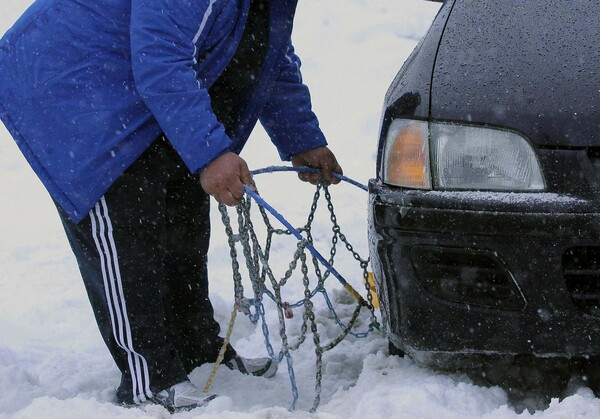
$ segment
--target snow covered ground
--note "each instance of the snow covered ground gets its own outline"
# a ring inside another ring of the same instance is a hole
[[[75,263],[63,234],[52,203],[2,127],[0,131],[0,356],[0,418],[100,418],[169,417],[163,408],[127,409],[110,404],[119,375],[97,331]],[[173,416],[212,418],[498,418],[531,417],[541,418],[600,417],[600,402],[588,389],[574,387],[566,398],[553,400],[547,408],[533,412],[514,410],[503,389],[476,386],[463,375],[442,374],[419,366],[409,359],[387,356],[387,341],[375,332],[365,339],[348,338],[325,356],[321,406],[315,414],[309,413],[314,397],[314,351],[311,337],[292,357],[300,397],[295,412],[288,412],[291,400],[290,381],[284,363],[273,380],[243,377],[221,367],[211,390],[221,396],[206,407]],[[373,176],[376,139],[383,96],[387,86],[436,13],[438,5],[420,0],[302,0],[299,5],[294,40],[304,63],[304,76],[312,91],[315,109],[332,146],[348,176],[365,183]],[[231,309],[233,294],[228,250],[217,211],[213,213],[214,238],[211,253],[211,291],[218,319],[226,327]],[[302,219],[310,206],[311,188],[299,185],[292,174],[256,176],[262,195],[293,221]],[[348,186],[340,186],[333,191],[341,226],[360,253],[366,256],[366,194]],[[265,355],[262,331],[240,316],[233,334],[233,343],[243,355]],[[262,131],[257,129],[244,155],[253,169],[279,163],[277,155]],[[0,5],[0,32],[4,32],[32,0],[1,0]],[[332,278],[327,283],[337,310],[346,318],[352,307],[347,295]],[[273,266],[285,270],[296,243],[283,240],[274,247]],[[323,341],[339,333],[323,307],[316,310]],[[302,298],[301,281],[291,281],[284,291],[291,302]],[[359,289],[361,272],[350,260],[340,264]],[[316,246],[327,254],[327,225],[315,229]],[[193,372],[192,380],[203,387],[211,370],[203,367]],[[298,337],[299,312],[288,327],[291,341]],[[276,348],[276,318],[271,310],[267,314]],[[369,318],[360,317],[362,328]]]

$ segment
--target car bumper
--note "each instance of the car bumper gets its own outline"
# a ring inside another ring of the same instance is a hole
[[[540,356],[576,356],[600,354],[600,289],[600,213],[592,211],[596,206],[593,202],[552,194],[532,194],[415,191],[391,188],[372,181],[370,185],[369,221],[372,264],[381,301],[383,322],[391,342],[415,358],[428,359],[430,355],[501,354],[532,354]]]

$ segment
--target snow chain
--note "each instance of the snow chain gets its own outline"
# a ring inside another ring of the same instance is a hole
[[[379,327],[373,304],[373,298],[368,280],[368,259],[363,259],[354,249],[342,232],[336,218],[333,204],[327,185],[319,184],[316,190],[306,224],[294,233],[303,233],[306,238],[299,240],[292,261],[281,279],[276,279],[269,265],[269,260],[273,236],[292,235],[293,231],[289,229],[276,229],[272,225],[264,205],[259,202],[258,209],[267,231],[264,247],[259,243],[251,218],[252,199],[246,194],[236,209],[238,221],[238,234],[234,234],[227,208],[221,204],[219,208],[230,248],[232,265],[236,306],[230,324],[232,329],[236,310],[249,315],[251,321],[256,324],[260,319],[267,350],[270,357],[276,362],[286,359],[292,388],[293,400],[290,409],[294,411],[298,395],[290,352],[298,349],[305,342],[309,326],[313,338],[316,358],[316,374],[315,397],[311,411],[315,412],[320,402],[323,361],[323,354],[336,346],[349,334],[361,338],[366,337],[369,332]],[[344,324],[336,313],[325,289],[325,282],[331,273],[339,242],[343,243],[347,249],[359,263],[363,273],[367,300],[363,299],[349,284],[343,283],[344,287],[359,300],[348,323]],[[311,250],[313,239],[311,229],[321,195],[323,190],[332,226],[331,248],[325,271],[321,270],[319,259],[312,255],[311,262],[317,281],[316,287],[312,291],[309,276],[309,264],[307,260],[307,247]],[[318,293],[322,294],[332,315],[341,328],[341,333],[328,343],[323,344],[318,330],[312,299]],[[265,317],[263,302],[265,296],[271,298],[276,304],[279,323],[279,334],[282,345],[280,353],[275,355]],[[282,302],[281,290],[297,269],[301,272],[305,298],[292,305]],[[286,329],[286,315],[289,309],[304,306],[300,334],[295,343],[290,343]],[[244,290],[236,246],[237,242],[241,246],[253,292],[252,301],[243,297]],[[365,307],[370,310],[371,323],[367,332],[360,333],[352,331],[361,311]],[[221,353],[205,391],[209,388],[221,358]],[[232,331],[228,330],[228,336],[221,352],[223,353]],[[267,280],[271,287],[272,292],[267,289]]]

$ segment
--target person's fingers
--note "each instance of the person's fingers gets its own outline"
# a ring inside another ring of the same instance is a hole
[[[322,164],[321,170],[324,180],[327,184],[331,184],[332,182],[332,172],[333,168],[328,160],[324,160]]]
[[[310,174],[306,172],[300,172],[298,173],[298,177],[301,181],[305,182],[309,182],[310,176]]]
[[[245,194],[244,183],[242,182],[243,172],[238,175],[238,177],[232,180],[222,191],[223,199],[225,199],[227,203],[226,205],[236,205],[240,203],[242,198]]]
[[[241,181],[243,185],[245,185],[249,186],[251,190],[256,190],[252,176],[252,175],[246,163],[243,159],[240,164],[240,171]],[[244,192],[243,187],[242,185],[242,193]]]
[[[337,184],[341,181],[335,174],[343,174],[343,170],[337,161],[334,154],[326,147],[321,147],[302,153],[298,154],[292,158],[292,162],[293,166],[305,166],[318,169],[319,173],[303,172],[298,173],[298,178],[303,181],[316,185],[323,181],[326,184]]]
[[[334,173],[342,174],[342,170],[332,153],[321,160],[321,170],[324,182],[328,184],[336,184],[340,182],[340,178],[336,177]]]
[[[313,172],[299,172],[298,176],[300,180],[306,182],[316,185],[320,182],[321,178],[321,173],[319,172],[315,173]]]
[[[240,201],[244,195],[245,191],[244,189],[244,185],[242,183],[238,183],[231,186],[229,190],[227,191],[235,200]]]
[[[250,188],[255,189],[251,173],[249,170],[246,162],[234,153],[228,152],[219,157],[209,164],[200,174],[200,183],[205,192],[212,196],[220,203],[231,206],[239,205],[245,193],[244,185],[247,184]]]
[[[341,179],[337,176],[334,174],[343,175],[343,171],[340,165],[336,163],[334,170],[332,170],[331,178],[331,182],[332,184],[336,184],[340,183]]]
[[[231,192],[227,190],[225,190],[214,196],[215,198],[218,202],[228,206],[235,206],[239,204],[241,200],[241,198],[239,199],[235,198]]]

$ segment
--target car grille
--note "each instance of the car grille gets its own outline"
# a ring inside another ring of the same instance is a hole
[[[568,250],[564,253],[562,263],[563,275],[573,303],[581,314],[586,314],[600,317],[600,247],[576,247]]]
[[[600,175],[600,148],[594,147],[588,149],[588,157],[594,169],[597,176]]]
[[[424,288],[430,293],[447,300],[462,303],[499,308],[518,310],[523,308],[524,302],[518,289],[509,272],[493,253],[469,249],[428,246],[416,246],[411,249],[411,259],[418,278]]]

